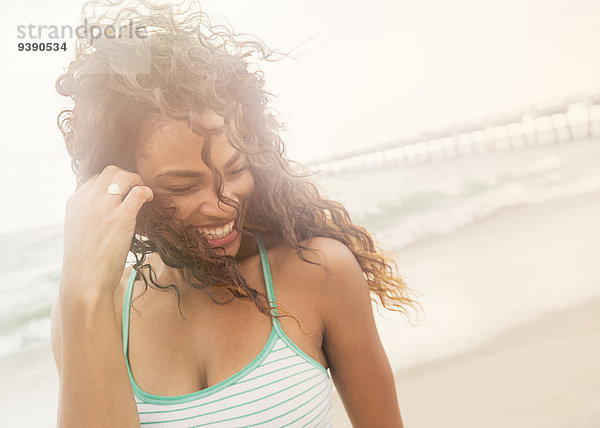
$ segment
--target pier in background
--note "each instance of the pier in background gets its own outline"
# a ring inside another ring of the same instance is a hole
[[[600,135],[600,92],[575,94],[555,102],[538,105],[533,104],[513,113],[487,117],[480,119],[456,124],[402,138],[392,141],[346,152],[303,163],[309,170],[322,170],[330,172],[356,172],[376,167],[404,166],[419,163],[485,153],[492,151],[507,150],[529,146],[555,144]]]

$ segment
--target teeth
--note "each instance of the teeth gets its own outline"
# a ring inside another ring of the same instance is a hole
[[[224,226],[219,228],[199,228],[200,231],[210,239],[219,239],[224,237],[230,234],[233,229],[234,225],[234,220]]]

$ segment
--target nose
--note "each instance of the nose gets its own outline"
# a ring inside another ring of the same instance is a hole
[[[237,214],[234,207],[229,206],[225,202],[219,201],[215,192],[211,189],[208,189],[199,195],[198,205],[196,211],[198,217],[201,225],[217,224],[230,219]],[[228,198],[228,202],[234,204],[239,204],[239,200],[234,195],[223,192],[223,198]]]

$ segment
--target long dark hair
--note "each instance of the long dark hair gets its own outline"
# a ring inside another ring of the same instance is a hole
[[[345,244],[358,261],[371,291],[386,309],[407,313],[406,308],[419,303],[408,296],[408,287],[398,274],[396,262],[380,248],[367,230],[353,222],[343,204],[326,198],[301,165],[288,159],[280,133],[284,126],[268,103],[270,94],[264,88],[263,72],[250,70],[252,56],[257,54],[259,60],[273,61],[288,55],[268,48],[260,39],[236,33],[222,25],[212,25],[209,18],[195,1],[185,10],[169,5],[157,5],[141,0],[133,7],[122,6],[122,1],[89,1],[83,8],[82,17],[94,25],[120,27],[136,23],[147,28],[146,38],[99,38],[92,42],[79,39],[74,60],[56,82],[57,92],[74,100],[74,107],[59,112],[58,125],[64,138],[78,186],[111,163],[134,172],[134,159],[139,153],[136,141],[142,123],[152,115],[187,121],[192,131],[206,138],[201,157],[214,174],[213,186],[219,200],[247,217],[243,234],[252,234],[253,230],[269,231],[279,235],[306,263],[314,263],[304,257],[303,251],[312,251],[301,242],[316,236],[329,237]],[[151,267],[144,263],[147,254],[157,252],[167,265],[180,269],[191,286],[228,288],[236,298],[250,299],[263,314],[272,316],[267,296],[250,287],[236,269],[236,259],[232,256],[218,254],[199,231],[176,220],[169,200],[156,197],[140,210],[130,250],[137,258],[133,268],[141,274],[147,291],[148,283],[141,267],[150,267],[149,281],[161,288],[176,287],[173,283],[166,286],[157,284]],[[215,134],[202,126],[199,117],[208,108],[225,118],[223,131],[234,148],[246,154],[255,183],[255,192],[247,207],[240,207],[222,194],[222,176],[209,157]]]

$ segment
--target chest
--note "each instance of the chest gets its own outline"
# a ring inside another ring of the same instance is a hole
[[[218,301],[231,301],[223,306],[213,302],[205,292],[199,290],[181,301],[182,319],[177,304],[177,296],[173,289],[163,290],[151,287],[145,292],[143,282],[138,278],[132,290],[129,320],[128,350],[129,362],[133,376],[141,389],[151,394],[166,396],[184,395],[202,390],[228,379],[242,371],[261,353],[272,333],[272,321],[259,311],[252,301],[233,298],[228,293],[215,296]],[[272,266],[271,271],[277,304],[284,308],[299,321],[302,331],[292,317],[281,317],[279,322],[285,334],[306,354],[324,367],[328,367],[326,356],[322,349],[322,323],[309,293],[302,292],[302,280],[295,269],[282,269]],[[253,268],[246,268],[243,274],[249,286],[266,295],[267,291],[260,265]],[[124,299],[123,292],[123,299],[117,299],[118,313],[121,318]]]

